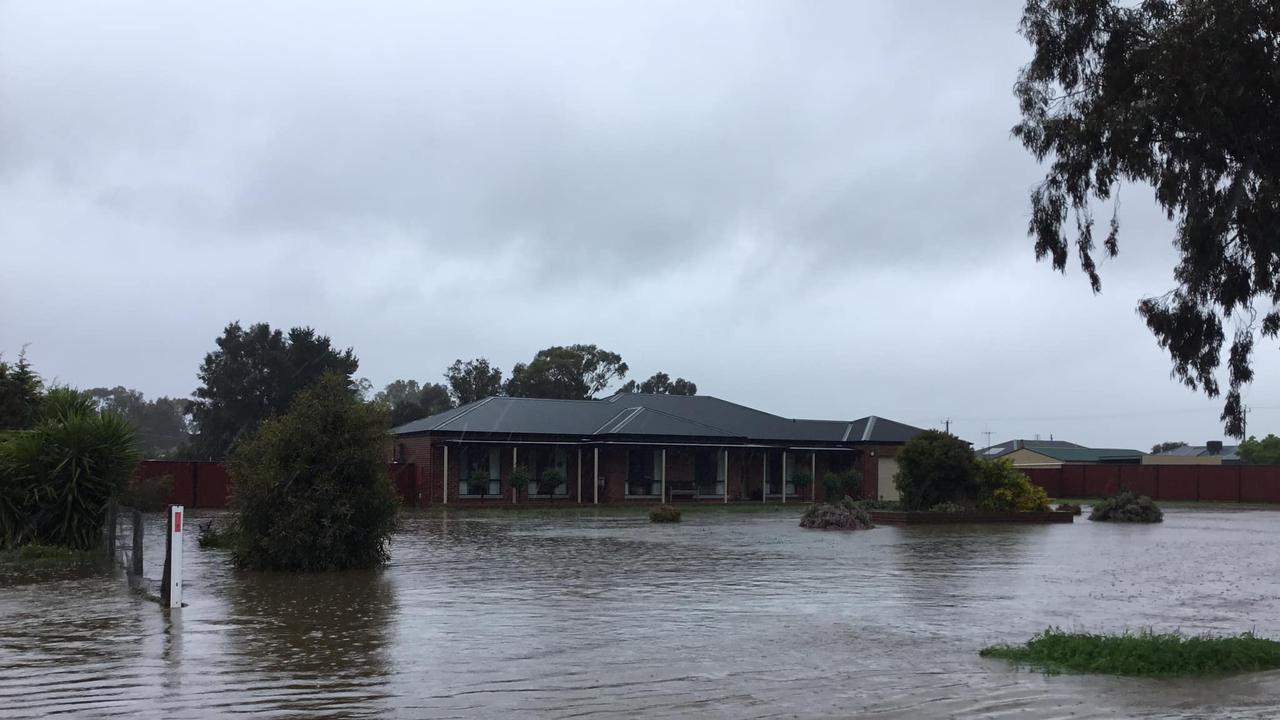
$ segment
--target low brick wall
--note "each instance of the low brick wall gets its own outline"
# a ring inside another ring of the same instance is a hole
[[[1045,512],[996,513],[952,513],[917,511],[871,511],[871,517],[874,524],[891,526],[914,525],[983,524],[1032,524],[1073,523],[1074,513],[1053,511]]]

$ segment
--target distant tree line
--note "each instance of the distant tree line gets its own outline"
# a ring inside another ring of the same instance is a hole
[[[352,348],[336,348],[330,339],[309,327],[293,327],[286,332],[261,322],[248,326],[235,322],[228,324],[198,369],[199,385],[189,399],[161,397],[148,400],[141,392],[121,386],[93,388],[82,393],[97,410],[122,416],[135,430],[138,448],[144,457],[166,459],[225,459],[241,439],[269,418],[282,415],[298,393],[328,374],[346,378],[352,396],[378,406],[391,428],[491,396],[584,400],[599,398],[612,386],[626,378],[630,368],[619,354],[591,344],[552,346],[537,352],[530,361],[516,363],[506,374],[483,357],[455,361],[445,369],[442,383],[397,378],[375,393],[369,381],[355,377],[360,363]],[[0,361],[0,430],[28,428],[38,415],[43,382],[22,353],[14,363]],[[695,395],[698,387],[693,382],[659,371],[643,381],[627,380],[615,392],[684,395]]]

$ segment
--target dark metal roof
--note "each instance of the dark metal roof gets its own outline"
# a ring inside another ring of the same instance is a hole
[[[398,435],[428,432],[528,435],[578,435],[584,437],[628,437],[641,436],[729,438],[745,441],[902,443],[911,438],[922,429],[874,416],[852,421],[834,421],[785,418],[710,396],[620,394],[601,400],[555,400],[505,397],[491,397],[397,427],[392,432]]]

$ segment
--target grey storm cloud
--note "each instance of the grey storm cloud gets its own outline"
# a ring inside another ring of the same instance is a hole
[[[1052,432],[1106,445],[1206,439],[1218,430],[1216,405],[1169,382],[1167,362],[1132,311],[1137,298],[1169,288],[1169,225],[1151,209],[1149,188],[1124,190],[1122,257],[1103,266],[1105,293],[1095,299],[1078,273],[1062,278],[1035,262],[1026,236],[1027,194],[1041,170],[1008,133],[1018,115],[1011,84],[1030,51],[1016,32],[1022,2],[747,2],[59,3],[8,1],[0,4],[0,347],[11,356],[23,345],[44,373],[81,386],[127,384],[151,394],[189,394],[200,358],[229,320],[312,325],[359,352],[363,373],[379,385],[400,376],[434,381],[453,358],[487,355],[503,368],[553,343],[593,342],[619,351],[642,376],[660,369],[695,379],[704,391],[790,415],[851,417],[874,413],[926,426],[950,416],[968,440]],[[1276,389],[1273,362],[1262,359],[1256,393]]]

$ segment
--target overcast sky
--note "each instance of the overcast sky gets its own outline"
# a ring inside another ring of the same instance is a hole
[[[1170,363],[1134,311],[1138,298],[1171,290],[1171,231],[1143,186],[1123,188],[1121,256],[1102,265],[1104,293],[1094,297],[1078,270],[1063,276],[1036,260],[1025,232],[1029,189],[1043,172],[1008,132],[1018,117],[1010,86],[1031,52],[1016,30],[1022,2],[666,2],[356,3],[0,2],[0,349],[12,360],[22,347],[45,378],[82,387],[125,385],[148,393],[186,396],[196,387],[196,367],[229,320],[313,326],[360,356],[360,374],[379,386],[399,377],[435,382],[453,359],[485,356],[505,369],[552,344],[594,343],[622,354],[637,379],[661,370],[697,381],[700,391],[788,416],[848,419],[874,414],[929,428],[950,417],[953,431],[976,444],[1038,434],[1099,446],[1143,448],[1162,440],[1202,441],[1221,437],[1220,401],[1205,399],[1169,379]],[[1259,346],[1258,380],[1247,393],[1250,431],[1265,433],[1280,425],[1280,363],[1269,341]]]

